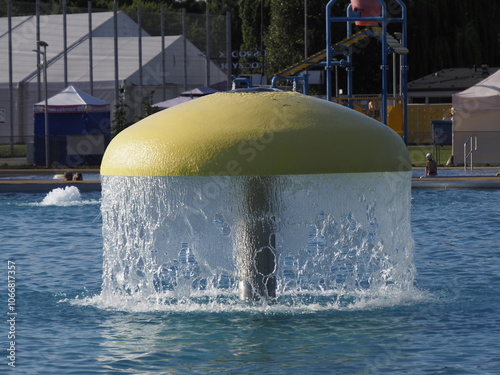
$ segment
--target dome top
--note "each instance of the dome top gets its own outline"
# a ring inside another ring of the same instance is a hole
[[[101,175],[136,176],[285,175],[406,171],[412,169],[405,143],[393,130],[381,123],[346,107],[320,99],[292,92],[265,91],[261,92],[239,92],[217,93],[187,102],[147,117],[118,134],[109,145],[104,155],[101,167]]]

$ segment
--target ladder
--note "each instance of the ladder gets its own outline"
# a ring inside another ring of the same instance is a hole
[[[474,151],[477,151],[478,147],[477,135],[473,134],[471,134],[469,138],[464,142],[464,170],[467,170],[467,161],[470,157],[470,170],[474,169],[473,168],[473,155]]]

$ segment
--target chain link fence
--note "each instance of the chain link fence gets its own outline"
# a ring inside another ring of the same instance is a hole
[[[232,79],[230,14],[189,14],[184,11],[169,11],[163,8],[157,12],[147,12],[139,7],[126,11],[110,10],[106,11],[91,9],[91,1],[88,8],[77,8],[69,5],[63,9],[60,3],[26,2],[8,1],[0,10],[0,50],[1,54],[0,75],[0,144],[13,146],[19,144],[29,145],[34,142],[33,105],[45,100],[45,88],[49,98],[71,85],[110,104],[112,122],[117,106],[121,106],[128,122],[134,122],[146,115],[148,107],[158,102],[177,97],[181,92],[203,86],[208,86],[221,90],[230,89]],[[68,134],[53,134],[49,136],[64,137]],[[57,155],[57,146],[50,154]],[[47,82],[43,82],[45,71],[47,75]],[[109,134],[103,134],[104,138],[108,139]],[[47,45],[39,44],[43,40]]]

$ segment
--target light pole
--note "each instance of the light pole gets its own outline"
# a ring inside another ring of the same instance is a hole
[[[36,51],[43,55],[43,74],[44,88],[45,104],[44,108],[45,122],[45,153],[46,167],[48,168],[50,165],[49,142],[49,134],[48,111],[48,93],[47,70],[47,61],[46,50],[49,45],[45,42],[41,40],[37,41],[37,45],[44,48],[44,52]]]

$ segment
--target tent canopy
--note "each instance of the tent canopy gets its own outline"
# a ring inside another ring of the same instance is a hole
[[[96,98],[71,85],[68,86],[68,87],[48,99],[48,112],[55,113],[71,113],[94,112],[107,112],[110,110],[109,103]],[[45,101],[34,104],[34,109],[35,113],[44,112],[45,110]]]
[[[457,94],[453,95],[453,106],[455,110],[468,110],[495,109],[500,109],[500,70],[499,70],[482,81],[471,87]]]
[[[453,155],[455,163],[474,164],[500,164],[500,123],[498,120],[500,117],[500,70],[473,86],[457,94],[453,95],[453,106],[454,110],[453,119]]]
[[[32,154],[33,162],[37,165],[50,165],[55,162],[61,165],[75,166],[80,165],[99,165],[105,149],[111,138],[109,104],[86,93],[71,85],[48,99],[47,116],[45,116],[45,101],[38,103],[34,105],[34,137]]]
[[[210,87],[201,87],[190,90],[181,92],[181,96],[202,96],[215,93],[219,91]]]
[[[188,101],[193,100],[193,98],[188,96],[181,96],[161,102],[154,104],[153,106],[161,109],[165,109],[170,108],[179,104],[181,104]]]
[[[220,91],[209,87],[200,87],[194,89],[181,92],[181,96],[171,99],[154,104],[153,106],[158,108],[165,109],[175,106],[199,97],[215,93]]]

